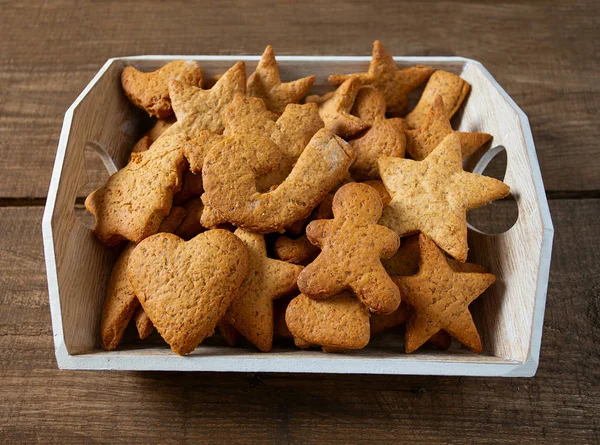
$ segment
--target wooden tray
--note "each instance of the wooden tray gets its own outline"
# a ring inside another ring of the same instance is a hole
[[[507,168],[504,180],[510,187],[518,207],[519,216],[514,226],[502,234],[489,235],[470,229],[469,238],[472,260],[488,267],[499,279],[472,307],[485,350],[478,356],[455,344],[447,351],[425,350],[404,355],[402,337],[392,333],[377,338],[364,350],[341,354],[329,354],[277,346],[269,353],[261,353],[250,347],[233,348],[220,345],[201,345],[189,356],[179,357],[161,342],[139,342],[121,345],[116,351],[106,352],[100,348],[99,333],[100,315],[111,268],[115,260],[115,252],[99,242],[75,215],[76,196],[87,182],[84,160],[85,146],[94,147],[109,170],[123,167],[139,133],[142,114],[129,104],[120,86],[120,72],[127,63],[145,70],[155,69],[172,60],[191,59],[199,61],[207,77],[223,72],[238,60],[246,61],[248,73],[253,71],[260,56],[141,56],[109,59],[65,114],[42,225],[56,357],[60,369],[167,370],[194,371],[352,373],[499,376],[534,376],[538,365],[553,235],[553,228],[529,124],[526,116],[479,62],[459,57],[397,57],[398,66],[424,64],[457,73],[471,84],[472,91],[459,119],[460,131],[483,131],[493,135],[492,145],[506,147]],[[316,74],[318,79],[312,92],[319,93],[331,87],[326,83],[327,74],[366,71],[371,57],[320,57],[278,56],[282,78],[289,79]],[[482,170],[498,150],[491,150],[482,156],[474,170]]]

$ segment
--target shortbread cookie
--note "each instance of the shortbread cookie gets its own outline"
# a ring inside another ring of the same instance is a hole
[[[460,141],[458,135],[450,133],[424,161],[417,161],[399,158],[383,157],[379,159],[380,172],[386,188],[392,197],[391,202],[384,210],[379,223],[393,230],[401,236],[421,232],[432,238],[437,245],[453,257],[462,262],[466,260],[468,251],[466,214],[467,210],[485,205],[508,195],[511,190],[507,185],[496,179],[463,171]]]
[[[172,234],[157,234],[141,242],[134,250],[129,258],[128,271],[129,280],[145,312],[149,316],[155,327],[174,352],[183,355],[193,351],[202,340],[212,334],[217,324],[226,311],[248,271],[248,253],[243,243],[232,233],[218,229],[205,232],[186,242]],[[185,273],[181,271],[182,264],[185,268]]]
[[[132,103],[138,107],[144,109],[150,116],[154,116],[160,118],[165,118],[172,114],[171,100],[169,94],[169,81],[174,79],[191,85],[198,86],[202,86],[203,73],[197,62],[193,61],[174,61],[153,72],[146,73],[138,70],[132,66],[126,66],[123,70],[121,77],[122,86],[127,96]]]
[[[398,69],[393,58],[378,40],[373,43],[372,59],[368,72],[346,75],[335,74],[328,77],[328,81],[334,85],[340,85],[348,79],[353,77],[358,79],[365,85],[371,85],[375,87],[384,94],[388,112],[395,114],[403,113],[408,103],[407,94],[411,91],[415,89],[427,80],[435,70],[433,68],[419,65],[403,69]]]
[[[306,265],[313,261],[319,254],[320,250],[310,242],[305,234],[295,239],[285,236],[279,236],[275,242],[274,249],[275,256],[280,260],[299,265]]]
[[[211,148],[205,159],[203,167],[203,178],[205,191],[202,201],[212,206],[233,225],[252,231],[263,233],[277,232],[299,220],[307,217],[314,208],[341,179],[345,174],[353,158],[352,149],[346,142],[332,134],[324,128],[316,133],[300,156],[289,176],[275,190],[265,193],[257,192],[256,178],[277,168],[280,149],[269,139],[262,137],[228,137]]]
[[[461,147],[462,157],[464,158],[472,154],[492,138],[491,134],[474,132],[459,132],[453,130],[444,108],[442,97],[438,96],[431,107],[425,115],[422,126],[414,130],[406,130],[407,144],[406,151],[412,158],[419,161],[425,159],[442,141],[448,134],[455,133],[459,136]]]
[[[356,152],[356,159],[350,170],[352,177],[357,180],[377,179],[379,176],[377,160],[382,155],[397,157],[404,157],[406,142],[406,137],[403,129],[404,125],[402,119],[397,118],[387,119],[385,115],[386,105],[384,95],[374,87],[368,86],[360,89],[356,98],[352,112],[355,116],[372,126],[361,137],[350,142]]]
[[[365,306],[349,292],[346,291],[324,300],[314,300],[305,295],[301,294],[290,302],[286,310],[286,324],[293,335],[297,338],[296,345],[300,347],[307,347],[311,345],[319,345],[331,349],[351,350],[364,348],[368,344],[370,337],[369,313]]]
[[[136,246],[130,243],[121,254],[113,267],[109,281],[107,293],[104,301],[100,329],[102,343],[105,350],[114,350],[118,345],[129,322],[139,305],[139,302],[135,295],[134,291],[130,284],[127,274],[127,266],[131,255]]]
[[[428,111],[430,110],[438,96],[442,96],[446,116],[449,120],[456,113],[467,96],[470,90],[470,85],[464,80],[455,74],[445,71],[439,70],[432,74],[417,105],[404,119],[413,130],[424,125]]]
[[[267,352],[272,348],[273,332],[273,300],[290,293],[297,289],[296,279],[303,267],[267,257],[266,247],[263,235],[246,231],[242,229],[237,229],[235,235],[242,240],[248,251],[249,256],[248,269],[248,274],[227,311],[225,319],[234,326],[237,331],[257,347],[260,351]]]
[[[370,127],[369,123],[362,120],[358,117],[351,114],[351,112],[355,99],[362,84],[360,80],[355,78],[350,78],[339,86],[335,92],[327,94],[323,96],[310,96],[306,98],[306,103],[316,103],[319,108],[319,114],[327,129],[346,140],[350,139],[357,136]]]
[[[306,95],[316,80],[316,76],[310,76],[285,83],[281,82],[278,65],[276,61],[273,49],[269,44],[265,50],[259,63],[254,73],[248,78],[247,85],[247,91],[249,96],[259,97],[264,100],[268,109],[273,112],[278,114],[282,114],[288,104],[297,103]]]
[[[421,255],[419,271],[417,275],[405,277],[395,277],[394,281],[399,287],[405,302],[411,306],[411,315],[408,321],[405,340],[406,344],[406,352],[411,352],[417,349],[441,329],[448,333],[470,349],[477,353],[481,352],[482,348],[480,338],[468,308],[469,304],[485,291],[495,280],[495,275],[486,273],[465,273],[452,271],[442,251],[436,246],[434,242],[424,235],[420,235],[419,242]]]
[[[137,331],[139,336],[142,340],[146,338],[151,334],[154,329],[154,325],[150,319],[145,313],[142,307],[139,306],[133,317],[135,322]]]
[[[244,63],[240,61],[226,72],[211,89],[206,90],[182,81],[170,80],[169,89],[173,108],[180,127],[190,139],[197,136],[201,130],[207,130],[219,134],[223,132],[224,126],[221,113],[230,103],[236,94],[245,94],[246,75]]]
[[[338,293],[347,288],[351,289],[370,310],[377,313],[388,314],[396,310],[400,303],[400,294],[381,263],[381,258],[389,258],[396,252],[400,243],[398,236],[391,230],[377,224],[382,212],[382,202],[376,190],[365,184],[351,183],[343,186],[336,192],[333,202],[334,220],[313,220],[307,227],[306,235],[311,242],[320,247],[322,251],[316,259],[302,271],[298,279],[298,287],[301,292],[313,298],[324,298]]]

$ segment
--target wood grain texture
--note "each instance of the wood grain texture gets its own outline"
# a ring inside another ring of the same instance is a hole
[[[596,414],[600,408],[600,394],[594,390],[600,383],[600,244],[597,238],[597,219],[600,214],[600,200],[551,200],[556,232],[540,366],[536,377],[529,379],[307,375],[108,372],[73,372],[57,370],[54,355],[40,232],[42,209],[38,207],[0,208],[0,224],[5,234],[0,240],[0,352],[0,435],[6,443],[148,443],[316,443],[465,443],[469,441],[537,443],[599,443],[600,422]]]
[[[0,184],[0,197],[44,197],[47,190],[64,112],[107,59],[114,56],[144,54],[260,54],[268,42],[274,44],[278,54],[338,55],[368,55],[374,39],[379,38],[394,55],[459,55],[480,60],[529,116],[547,190],[600,190],[600,158],[595,155],[600,132],[596,123],[600,105],[600,87],[595,78],[598,68],[599,2],[592,0],[573,2],[558,1],[448,2],[379,2],[376,7],[366,2],[273,2],[208,1],[195,3],[179,1],[126,2],[108,1],[101,2],[58,0],[50,2],[21,1],[1,1],[0,36],[5,43],[0,56],[0,166],[4,179]]]

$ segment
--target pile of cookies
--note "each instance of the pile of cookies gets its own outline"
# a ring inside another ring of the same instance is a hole
[[[125,246],[111,274],[101,320],[101,336],[105,350],[115,350],[132,318],[142,339],[155,329],[177,354],[188,354],[217,329],[231,346],[242,336],[262,351],[270,351],[275,337],[287,338],[301,348],[320,347],[326,352],[364,348],[377,333],[406,324],[405,350],[411,353],[426,343],[447,349],[451,337],[477,353],[483,348],[468,305],[496,280],[483,266],[468,263],[466,211],[509,195],[509,186],[495,179],[463,171],[462,160],[491,140],[491,134],[455,132],[449,122],[469,94],[470,85],[453,73],[422,66],[400,69],[378,40],[367,73],[333,74],[328,79],[335,89],[321,96],[306,96],[316,80],[314,76],[282,83],[272,47],[268,46],[253,74],[247,78],[244,62],[239,62],[222,74],[206,80],[199,64],[192,61],[177,61],[146,74],[129,65],[122,72],[122,87],[130,101],[156,119],[154,127],[134,146],[128,164],[86,198],[86,207],[95,217],[94,234],[107,246]],[[409,92],[424,87],[417,105],[407,114]]]

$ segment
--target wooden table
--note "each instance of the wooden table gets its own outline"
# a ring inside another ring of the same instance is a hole
[[[0,16],[0,228],[0,441],[4,443],[349,443],[422,443],[443,442],[600,443],[600,230],[600,128],[600,83],[598,77],[600,50],[599,1],[418,2],[409,6],[391,1],[369,6],[368,2],[258,2],[206,1],[193,5],[189,2],[54,1],[3,1]],[[539,370],[535,378],[526,379],[305,375],[79,372],[58,371],[55,362],[41,238],[41,218],[64,112],[108,57],[141,54],[260,54],[267,43],[274,44],[278,54],[341,55],[367,55],[377,37],[396,55],[460,55],[481,60],[530,118],[556,231]]]

